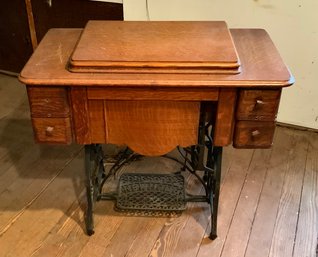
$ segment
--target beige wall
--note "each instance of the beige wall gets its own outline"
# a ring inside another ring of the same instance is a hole
[[[295,85],[284,90],[278,116],[278,120],[286,123],[318,129],[318,18],[318,0],[251,0],[247,1],[227,0],[148,0],[148,15],[146,8],[147,4],[146,0],[124,0],[124,14],[125,20],[147,20],[149,15],[150,20],[224,20],[228,23],[229,27],[235,28],[264,28],[268,31],[281,54],[284,60],[288,65],[296,79]]]

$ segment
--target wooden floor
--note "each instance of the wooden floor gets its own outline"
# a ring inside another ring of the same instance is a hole
[[[201,257],[206,256],[241,257],[316,257],[318,222],[317,218],[318,190],[318,134],[279,127],[276,131],[274,146],[268,150],[236,150],[230,147],[224,149],[218,228],[218,238],[214,241],[210,241],[207,236],[209,229],[209,207],[205,204],[188,204],[188,209],[179,217],[173,218],[126,217],[114,212],[112,202],[98,202],[95,214],[96,233],[91,238],[84,234],[83,212],[85,204],[83,158],[83,149],[79,146],[47,146],[34,144],[25,89],[13,78],[0,75],[0,256],[24,257],[31,256],[84,256],[92,257],[103,256],[116,257],[120,256],[139,257],[146,256]],[[179,168],[175,162],[161,158],[147,158],[124,167],[124,171],[135,170],[144,171],[159,170],[174,171]],[[188,188],[197,192],[201,190],[198,183],[190,177]]]

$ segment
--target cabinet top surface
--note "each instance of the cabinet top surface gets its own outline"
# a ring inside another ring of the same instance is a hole
[[[177,86],[184,87],[281,87],[290,85],[295,81],[282,60],[277,50],[266,32],[261,29],[231,29],[230,31],[240,60],[241,68],[241,74],[152,74],[148,73],[142,74],[112,73],[76,73],[68,71],[69,59],[79,38],[82,31],[81,29],[51,29],[44,38],[20,74],[20,79],[23,83],[31,85],[48,85],[92,86],[96,85],[105,86],[129,86],[140,87],[144,86],[153,87],[175,87]]]
[[[177,67],[179,68],[192,66],[196,67],[219,68],[237,68],[239,65],[236,51],[232,38],[225,22],[221,21],[198,21],[194,22],[184,21],[162,21],[158,22],[154,21],[145,22],[127,21],[89,21],[83,31],[71,57],[71,62],[72,66],[85,67],[98,67],[102,68],[113,67]]]

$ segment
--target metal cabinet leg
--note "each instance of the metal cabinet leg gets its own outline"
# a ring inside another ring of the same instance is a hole
[[[220,185],[221,173],[222,153],[222,147],[214,147],[213,150],[213,169],[214,171],[212,185],[212,192],[211,198],[212,202],[210,202],[211,206],[211,230],[210,237],[213,241],[217,236],[217,221],[218,209],[219,199]]]
[[[87,234],[90,235],[94,234],[94,223],[93,218],[94,198],[94,187],[92,178],[93,178],[92,156],[92,154],[93,150],[91,145],[85,145],[85,164],[86,182],[86,186],[87,204],[87,208],[85,216],[86,228]]]
[[[97,145],[91,144],[93,145],[85,145],[85,163],[86,183],[87,205],[86,216],[85,214],[85,219],[87,234],[90,235],[94,234],[94,222],[93,215],[94,205],[97,200],[100,193],[101,187],[102,182],[105,176],[105,172],[103,162],[103,153],[101,145]]]
[[[199,132],[198,140],[200,148],[201,158],[197,158],[203,165],[204,174],[203,176],[204,186],[206,190],[206,201],[210,204],[211,216],[211,226],[210,239],[214,240],[217,236],[217,221],[218,209],[220,186],[221,173],[222,151],[222,147],[218,147],[214,146],[213,141],[213,134],[214,130],[212,122],[206,122],[206,106],[201,104],[201,110]],[[205,164],[203,164],[203,160],[204,150],[207,149],[207,158]],[[201,165],[199,165],[193,169],[201,169]]]

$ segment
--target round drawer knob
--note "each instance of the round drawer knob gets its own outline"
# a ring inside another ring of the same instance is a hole
[[[46,135],[48,136],[52,136],[53,135],[54,127],[50,126],[46,127]]]
[[[254,130],[252,132],[251,131],[252,137],[256,137],[260,135],[260,131],[258,130]]]
[[[264,104],[265,106],[265,102],[264,101],[260,99],[256,99],[255,102],[254,106],[254,110],[256,110],[261,109]]]

